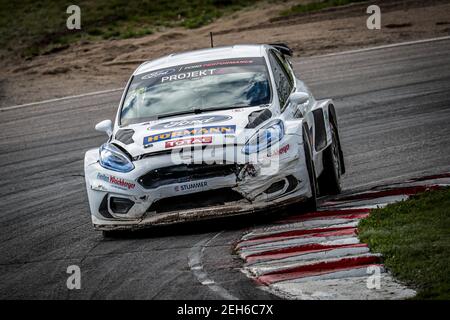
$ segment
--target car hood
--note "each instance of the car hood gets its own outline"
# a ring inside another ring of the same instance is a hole
[[[165,151],[169,152],[172,150],[186,147],[204,145],[208,146],[240,143],[244,143],[255,131],[261,124],[266,122],[272,117],[272,113],[266,106],[262,107],[258,106],[225,110],[178,116],[142,123],[129,125],[116,129],[113,134],[112,142],[122,147],[133,157],[137,157],[142,155]]]

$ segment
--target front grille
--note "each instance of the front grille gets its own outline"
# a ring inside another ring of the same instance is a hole
[[[219,189],[196,193],[172,197],[159,200],[153,203],[146,212],[152,212],[161,213],[175,211],[204,208],[214,206],[223,205],[232,202],[242,200],[243,196],[230,188],[223,188]]]
[[[165,185],[205,179],[217,177],[223,177],[237,172],[237,164],[182,164],[162,168],[154,169],[139,178],[138,181],[144,188],[149,189],[157,188],[157,187]]]

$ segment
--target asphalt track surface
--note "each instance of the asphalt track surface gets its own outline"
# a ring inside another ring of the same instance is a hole
[[[159,229],[120,239],[105,239],[91,228],[83,175],[83,158],[85,150],[98,146],[105,141],[105,136],[93,130],[95,123],[114,116],[121,92],[114,92],[75,98],[0,111],[0,299],[17,298],[63,299],[68,298],[194,299],[239,298],[255,299],[275,297],[258,288],[239,271],[241,263],[232,251],[233,244],[251,223],[259,224],[255,219],[234,219],[224,223],[207,223]],[[345,190],[359,189],[412,177],[450,171],[450,39],[374,50],[295,60],[295,68],[318,98],[333,97],[336,103],[348,172],[343,181]],[[68,265],[79,265],[81,269],[81,290],[68,290],[66,286]]]

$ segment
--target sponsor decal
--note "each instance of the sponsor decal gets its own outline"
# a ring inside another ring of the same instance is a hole
[[[290,145],[288,144],[284,146],[275,151],[271,154],[269,155],[272,156],[279,156],[288,152],[290,148]]]
[[[202,126],[206,124],[214,123],[218,122],[225,121],[232,119],[232,116],[214,115],[207,116],[200,116],[188,119],[170,121],[157,124],[148,129],[167,129],[188,126]]]
[[[252,64],[257,63],[262,64],[263,60],[260,58],[253,58],[255,59],[247,60],[236,59],[226,60],[218,60],[210,62],[205,62],[203,63],[190,65],[180,66],[179,71],[183,71],[195,69],[207,68],[219,66],[235,66]]]
[[[101,180],[105,182],[109,182],[109,176],[104,174],[98,173],[97,175],[97,179]]]
[[[144,137],[143,141],[143,145],[146,146],[153,143],[158,142],[179,138],[190,136],[205,135],[228,134],[234,134],[236,130],[236,125],[224,125],[222,126],[211,126],[185,129],[165,132],[145,137]]]
[[[216,69],[207,69],[205,70],[200,70],[189,72],[180,73],[173,75],[167,76],[163,76],[161,79],[161,83],[173,81],[186,79],[190,79],[208,76],[213,75]]]
[[[255,66],[265,66],[265,59],[261,57],[253,57],[255,58],[239,59],[229,59],[209,61],[205,62],[182,65],[175,66],[168,68],[157,70],[152,70],[145,74],[141,75],[140,80],[145,83],[145,87],[149,87],[158,84],[181,80],[193,80],[215,75],[240,72],[245,69],[252,68]]]
[[[206,63],[203,64],[203,67],[222,66],[231,65],[252,64],[253,64],[254,60],[227,60],[223,61],[217,61]]]
[[[113,176],[100,173],[97,174],[97,179],[107,182],[121,189],[126,189],[130,190],[135,188],[135,184],[127,181],[124,179]]]
[[[212,143],[212,137],[210,136],[203,136],[199,137],[195,137],[191,138],[168,141],[165,142],[165,148],[181,147],[184,146],[189,145],[204,144],[208,144]]]
[[[202,181],[198,182],[194,182],[181,185],[173,187],[176,192],[184,191],[193,190],[205,187],[207,186],[207,181]]]
[[[145,80],[146,79],[150,79],[158,77],[160,77],[172,74],[173,73],[177,70],[173,69],[164,69],[166,70],[161,70],[153,72],[152,72],[141,77],[141,79]]]
[[[280,155],[288,152],[290,148],[290,145],[288,144],[282,147],[278,150],[278,154]]]

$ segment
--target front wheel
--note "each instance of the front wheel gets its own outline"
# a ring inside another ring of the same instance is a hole
[[[330,146],[324,151],[323,158],[324,170],[319,179],[319,187],[321,195],[335,195],[341,193],[341,185],[340,181],[342,172],[342,165],[340,156],[341,152],[336,128],[332,123],[331,125],[332,141]]]
[[[312,151],[309,138],[306,130],[304,127],[303,132],[303,142],[305,158],[309,179],[310,186],[311,190],[311,197],[307,201],[303,203],[303,209],[307,212],[313,212],[317,210],[317,181],[315,173],[314,163],[312,159]]]

